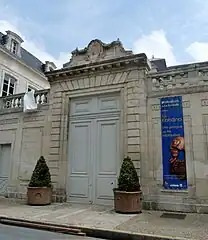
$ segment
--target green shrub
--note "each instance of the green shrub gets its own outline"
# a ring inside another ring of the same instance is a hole
[[[127,158],[124,158],[120,171],[120,174],[118,180],[118,190],[122,191],[131,192],[140,191],[140,185],[138,176],[136,170],[132,161],[129,157],[125,157]]]
[[[29,187],[51,187],[51,177],[49,169],[45,160],[43,156],[41,156],[39,160],[38,160],[30,180]]]

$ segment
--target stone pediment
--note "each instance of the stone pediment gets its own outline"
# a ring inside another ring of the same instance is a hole
[[[113,59],[134,54],[130,51],[125,50],[120,40],[118,39],[108,44],[103,43],[101,40],[96,39],[91,41],[88,45],[88,46],[83,49],[78,50],[80,49],[76,48],[72,53],[72,56],[69,62],[63,65],[64,68],[72,67],[101,61]]]

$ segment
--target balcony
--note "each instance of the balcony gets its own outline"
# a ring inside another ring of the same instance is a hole
[[[24,93],[22,93],[20,94],[11,95],[9,96],[0,98],[0,114],[8,113],[13,112],[19,112],[23,111],[24,101]],[[48,105],[48,101],[49,89],[45,89],[43,90],[39,90],[35,92],[35,98],[36,102],[38,105],[38,109],[44,106]]]

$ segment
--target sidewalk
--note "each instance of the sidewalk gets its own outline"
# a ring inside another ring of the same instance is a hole
[[[47,206],[30,206],[26,205],[22,202],[18,202],[11,200],[4,200],[0,199],[0,217],[7,217],[40,222],[51,223],[59,225],[67,225],[79,227],[83,227],[97,229],[115,230],[122,231],[127,231],[133,233],[153,234],[155,235],[175,237],[180,237],[188,239],[200,240],[208,239],[208,215],[188,214],[185,219],[169,219],[160,217],[163,212],[149,211],[143,211],[143,213],[138,215],[127,215],[117,214],[109,207],[82,205],[65,203],[61,204],[54,204]]]
[[[115,228],[121,230],[152,234],[157,235],[166,236],[179,237],[196,240],[208,240],[208,215],[200,214],[186,214],[186,218],[182,220],[174,219],[160,218],[163,212],[155,211],[145,211],[141,214],[136,216],[124,223],[123,223]]]
[[[133,215],[123,215],[117,214],[113,211],[111,207],[102,206],[84,205],[65,203],[60,204],[56,203],[46,206],[29,206],[20,201],[11,200],[7,201],[0,199],[0,217],[6,217],[22,219],[34,221],[60,224],[68,224],[72,226],[83,226],[90,227],[103,228],[112,230],[121,224],[131,219]]]

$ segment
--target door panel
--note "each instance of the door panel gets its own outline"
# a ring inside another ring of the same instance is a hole
[[[107,175],[105,174],[114,175],[116,174],[116,163],[115,161],[117,153],[117,122],[115,121],[103,120],[99,120],[98,123],[98,129],[97,137],[98,137],[97,141],[98,147],[97,145],[98,153],[98,160],[97,158],[98,164],[98,173],[100,174]]]
[[[119,158],[119,132],[118,119],[103,119],[97,120],[97,124],[96,154],[95,163],[96,167],[95,178],[95,197],[94,201],[101,204],[110,201],[108,200],[113,200],[113,190],[116,186],[116,176],[118,166],[117,165]]]
[[[70,175],[69,188],[70,198],[74,201],[88,202],[91,201],[91,195],[90,191],[91,181],[90,175],[91,176],[90,166],[91,158],[91,121],[86,121],[82,122],[72,122],[70,126],[71,129],[70,134],[70,145],[69,149],[70,163]]]
[[[0,145],[0,194],[4,194],[6,191],[8,184],[9,174],[10,170],[11,156],[11,144],[4,144]]]

